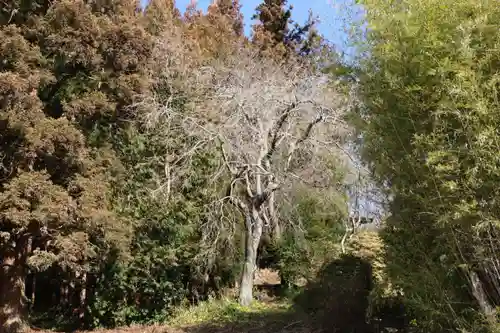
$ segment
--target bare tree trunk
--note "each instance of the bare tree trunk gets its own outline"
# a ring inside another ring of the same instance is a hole
[[[65,306],[69,304],[69,286],[67,281],[66,280],[62,280],[60,286],[60,303]]]
[[[350,227],[347,222],[346,224],[346,228],[345,232],[341,241],[341,245],[342,253],[346,255],[346,241],[347,241],[352,237],[356,230],[357,226],[359,226],[360,221],[360,217],[358,214],[357,222],[354,217],[347,217],[347,221],[351,223]]]
[[[245,252],[245,260],[241,280],[239,300],[241,305],[246,306],[250,305],[253,299],[253,281],[254,283],[253,272],[255,271],[256,261],[256,251],[254,251],[252,243],[252,235],[246,235],[246,241],[247,246]]]
[[[37,274],[33,273],[30,285],[29,296],[29,308],[31,311],[34,307],[35,300],[36,280],[36,275]],[[33,249],[33,240],[31,237],[28,241],[27,248],[27,253],[31,253]],[[27,284],[26,278],[25,280],[25,284]]]
[[[31,289],[30,301],[31,303],[30,305],[33,310],[35,304],[36,298],[36,278],[37,275],[35,274],[33,274]]]
[[[80,282],[79,299],[79,312],[78,317],[79,315],[80,324],[84,325],[85,313],[87,298],[87,274],[86,272],[82,272],[80,277],[80,274],[77,275],[77,279],[79,277]]]
[[[76,280],[79,278],[71,273],[70,273],[68,286],[67,289],[67,304],[71,306],[73,309],[73,307],[77,301],[75,298],[76,284]]]
[[[9,249],[3,253],[2,259],[0,263],[0,333],[14,333],[21,332],[25,328],[24,321],[24,309],[25,297],[24,293],[25,285],[25,275],[24,264],[26,257],[26,242],[20,239],[15,249]]]
[[[475,271],[471,270],[469,272],[469,277],[471,284],[472,289],[472,293],[478,304],[482,312],[488,320],[494,320],[495,312],[495,308],[490,302],[486,293],[484,289],[483,284],[478,275]]]
[[[245,218],[246,231],[245,236],[245,258],[241,281],[239,297],[239,301],[242,306],[249,306],[253,299],[253,295],[254,273],[256,268],[257,252],[261,237],[263,224],[257,210],[254,208]]]
[[[282,233],[281,226],[278,219],[277,213],[275,207],[275,194],[276,193],[272,192],[269,199],[269,208],[271,223],[273,237],[273,241],[278,241],[281,239]]]

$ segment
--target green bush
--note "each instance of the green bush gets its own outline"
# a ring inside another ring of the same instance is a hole
[[[276,241],[269,237],[270,241],[264,243],[260,251],[260,265],[278,270],[286,287],[292,287],[301,279],[309,280],[315,276],[317,270],[327,261],[339,253],[339,242],[344,232],[345,204],[345,198],[334,189],[321,190],[304,187],[293,188],[293,193],[288,195],[289,201],[281,206],[281,212],[284,221],[289,220],[294,224],[285,224],[281,238]]]

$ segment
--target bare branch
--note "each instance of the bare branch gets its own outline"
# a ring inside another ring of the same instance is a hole
[[[253,50],[243,47],[236,56],[212,61],[209,65],[192,64],[180,65],[177,71],[168,70],[160,71],[159,86],[168,85],[174,93],[166,99],[160,89],[158,96],[144,98],[140,107],[144,112],[144,122],[150,130],[164,136],[166,147],[172,143],[171,132],[175,133],[178,144],[175,151],[182,152],[174,162],[165,164],[165,173],[167,193],[174,190],[173,180],[181,180],[183,169],[190,168],[189,160],[204,149],[212,149],[219,152],[219,167],[212,177],[217,179],[223,175],[228,177],[221,180],[225,187],[225,194],[206,207],[211,220],[204,227],[204,241],[219,244],[223,238],[221,234],[229,222],[228,207],[234,207],[247,230],[247,252],[255,254],[258,246],[264,225],[271,227],[279,234],[281,220],[276,206],[283,202],[279,197],[296,184],[306,178],[308,183],[333,183],[329,179],[332,166],[327,157],[334,155],[342,155],[341,140],[349,131],[346,125],[340,120],[348,107],[349,99],[329,77],[296,63],[277,64],[269,59],[257,58]],[[182,96],[189,94],[189,108],[175,110],[176,91]],[[175,49],[163,44],[159,49],[175,54]],[[287,221],[295,228],[300,228],[300,221]],[[189,58],[177,54],[172,57],[178,61]],[[168,57],[158,56],[170,66]],[[178,82],[183,88],[172,85],[170,81]]]
[[[254,194],[252,190],[252,184],[250,180],[249,171],[249,170],[247,167],[244,172],[245,182],[246,187],[246,191],[248,198],[250,198],[254,197]]]
[[[274,127],[269,133],[269,137],[271,137],[271,144],[267,153],[266,158],[270,160],[277,147],[285,136],[281,132],[285,123],[289,116],[292,110],[297,106],[296,103],[292,103],[285,109],[279,118]]]
[[[228,157],[226,152],[224,148],[223,142],[224,141],[220,140],[219,148],[221,152],[224,164],[230,173],[230,174],[235,175],[239,174],[238,173],[238,172],[235,168],[230,165]]]

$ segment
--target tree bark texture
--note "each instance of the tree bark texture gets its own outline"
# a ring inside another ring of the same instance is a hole
[[[262,236],[263,224],[262,220],[259,215],[257,209],[252,209],[252,212],[249,212],[245,218],[246,233],[245,234],[245,256],[240,288],[239,299],[240,305],[245,306],[249,306],[253,300],[253,295],[254,273],[256,268],[257,252],[261,237]]]
[[[27,242],[21,238],[14,247],[9,248],[3,251],[0,261],[0,333],[17,333],[23,331],[25,327],[24,322],[24,311],[25,297],[24,293],[25,283],[25,265],[27,254]]]
[[[483,283],[476,272],[470,269],[469,274],[469,278],[471,285],[472,293],[478,304],[482,312],[488,320],[494,320],[493,318],[495,315],[495,308],[490,302],[487,294],[484,288]]]

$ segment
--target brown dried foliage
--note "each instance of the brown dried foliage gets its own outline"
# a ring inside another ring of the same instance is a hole
[[[0,17],[0,148],[0,321],[0,331],[18,330],[22,309],[23,291],[17,287],[27,272],[24,267],[28,264],[34,269],[44,269],[55,263],[73,271],[87,269],[89,260],[96,257],[95,240],[124,248],[122,242],[127,239],[128,224],[113,212],[108,196],[109,184],[109,171],[120,164],[105,138],[91,142],[88,137],[98,123],[104,124],[114,123],[115,128],[123,125],[122,120],[132,117],[126,110],[126,106],[133,102],[135,96],[147,92],[149,88],[147,72],[152,46],[136,1],[84,0],[39,1],[29,3],[4,0]]]
[[[207,14],[205,15],[192,4],[186,11],[183,18],[183,30],[184,36],[191,44],[191,48],[196,49],[199,55],[197,59],[211,59],[224,57],[235,51],[235,44],[241,43],[245,40],[242,34],[242,16],[240,12],[240,7],[237,1],[233,1],[229,3],[219,1],[210,6]]]

